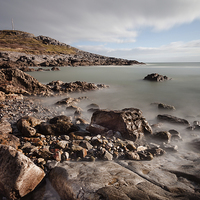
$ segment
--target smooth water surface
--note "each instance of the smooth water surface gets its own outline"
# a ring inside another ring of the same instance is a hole
[[[189,115],[196,116],[200,113],[200,109],[199,105],[200,101],[200,63],[153,63],[145,65],[119,66],[97,66],[75,67],[60,67],[61,71],[33,72],[28,72],[42,83],[47,83],[53,81],[60,80],[64,82],[81,81],[106,84],[110,86],[110,88],[92,92],[88,92],[83,94],[74,94],[71,96],[87,96],[90,98],[102,108],[113,109],[122,109],[126,107],[133,107],[141,109],[147,118],[151,118],[151,112],[152,106],[149,105],[154,102],[160,102],[172,105],[176,107],[176,113],[180,116],[185,116]],[[158,73],[172,78],[171,80],[162,82],[154,82],[144,81],[143,78],[150,73]]]

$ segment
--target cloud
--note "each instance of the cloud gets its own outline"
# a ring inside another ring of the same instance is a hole
[[[146,47],[141,47],[130,49],[116,49],[108,48],[102,45],[98,46],[80,46],[81,49],[103,55],[118,57],[137,60],[143,62],[196,62],[200,62],[200,40],[193,40],[195,41],[184,42],[180,41],[176,42],[173,42],[169,44],[154,48]]]
[[[150,27],[154,31],[160,31],[172,28],[173,26],[191,22],[196,19],[200,19],[200,0],[169,0],[165,1],[157,0],[114,0],[102,0],[98,1],[92,0],[42,0],[26,1],[22,0],[14,1],[10,0],[0,1],[0,16],[1,20],[0,25],[1,29],[8,29],[11,25],[11,18],[14,18],[15,28],[33,33],[37,35],[41,34],[49,36],[70,44],[81,41],[87,41],[104,42],[117,43],[134,42],[138,35],[139,30],[146,27]]]

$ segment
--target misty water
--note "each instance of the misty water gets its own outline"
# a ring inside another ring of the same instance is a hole
[[[64,82],[83,81],[95,83],[102,83],[110,86],[109,88],[96,91],[70,94],[71,97],[77,97],[86,96],[92,101],[85,103],[90,104],[91,102],[99,104],[101,109],[114,109],[116,110],[131,107],[138,108],[143,112],[143,116],[147,119],[150,124],[157,123],[156,118],[158,114],[166,113],[186,119],[192,124],[194,120],[200,120],[200,67],[200,63],[150,63],[152,64],[127,66],[97,66],[75,67],[60,67],[60,71],[29,72],[29,74],[36,78],[40,82],[45,84],[53,81],[60,80]],[[198,151],[192,149],[186,144],[199,136],[199,132],[195,135],[187,131],[185,126],[180,126],[165,123],[165,125],[161,127],[167,130],[174,129],[180,132],[184,141],[172,143],[174,145],[178,146],[178,153],[168,153],[163,156],[156,158],[147,163],[143,162],[141,165],[153,170],[157,168],[166,168],[179,169],[179,166],[194,165],[194,170],[199,170],[193,162],[194,161],[199,159],[199,155]],[[144,77],[151,73],[157,73],[168,76],[171,80],[160,82],[151,82],[143,80]],[[174,111],[162,111],[150,104],[155,102],[159,102],[175,106],[176,110]],[[54,97],[42,98],[44,104],[47,104],[53,106],[57,100],[61,100],[68,95]],[[161,173],[158,181],[168,184],[168,180],[171,180],[167,173],[158,169],[158,173]],[[59,199],[58,194],[53,190],[51,186],[46,185],[46,194],[48,197],[53,195]],[[84,112],[82,117],[89,121],[91,116]],[[68,114],[63,106],[60,111],[61,114]],[[157,173],[155,170],[156,173],[148,176],[154,180]],[[84,105],[77,104],[81,107]],[[187,173],[194,173],[193,171]]]
[[[172,114],[178,117],[185,117],[192,116],[197,118],[200,113],[200,109],[199,105],[200,101],[200,63],[150,63],[152,64],[125,66],[95,66],[73,67],[60,67],[61,71],[28,72],[42,83],[47,83],[53,81],[60,80],[64,82],[83,81],[95,83],[102,83],[110,86],[109,88],[80,94],[71,94],[72,97],[86,96],[90,98],[93,102],[98,104],[103,109],[116,109],[114,110],[130,107],[138,108],[142,110],[144,116],[149,120],[153,120],[159,111],[149,104],[156,102],[159,102],[175,106],[176,110]],[[154,82],[144,81],[143,78],[149,73],[157,73],[168,76],[172,80],[161,82]],[[49,99],[50,103],[54,102]]]

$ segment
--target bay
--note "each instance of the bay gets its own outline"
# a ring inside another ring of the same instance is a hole
[[[109,89],[105,89],[97,91],[89,92],[82,94],[72,94],[72,96],[87,96],[100,106],[103,109],[122,109],[126,107],[140,108],[147,119],[152,119],[154,115],[152,117],[152,106],[149,104],[156,102],[160,102],[175,106],[176,108],[176,114],[180,117],[193,116],[197,117],[200,113],[199,102],[200,104],[200,63],[149,63],[145,65],[119,66],[95,66],[73,67],[60,67],[61,71],[28,72],[42,83],[47,83],[53,81],[60,80],[64,82],[83,81],[95,83],[103,83],[110,86]],[[158,73],[172,78],[171,80],[162,82],[154,82],[144,81],[143,78],[149,73]]]

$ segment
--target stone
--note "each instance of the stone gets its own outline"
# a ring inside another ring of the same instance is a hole
[[[164,115],[159,115],[158,114],[157,119],[161,121],[165,121],[171,123],[175,123],[176,124],[189,126],[190,124],[187,120],[180,118],[167,114],[162,114]]]
[[[119,131],[120,132],[122,137],[126,139],[129,139],[135,141],[142,138],[144,134],[148,134],[146,135],[152,134],[152,130],[150,126],[143,116],[142,117],[142,113],[139,109],[131,108],[121,110],[117,111],[111,110],[99,110],[93,113],[90,125],[87,130],[92,133],[94,133],[99,132],[93,129],[96,127],[99,129],[100,126],[102,131],[100,132],[105,132],[107,128],[107,130]]]
[[[6,96],[4,92],[0,91],[0,101],[5,101]]]
[[[171,134],[167,131],[161,131],[154,133],[153,136],[154,139],[159,141],[166,142],[170,142],[171,138]]]
[[[3,119],[1,119],[0,122],[0,144],[12,146],[13,148],[18,149],[18,146],[20,146],[20,142],[19,138],[18,138],[10,133],[12,133],[12,131],[11,124],[7,121]]]
[[[24,117],[23,117],[17,121],[17,127],[20,132],[25,136],[34,136],[36,133],[36,129],[34,127],[40,124],[42,121],[34,117],[26,116]]]
[[[161,103],[158,103],[158,108],[160,109],[171,110],[175,110],[175,107],[173,106]]]
[[[66,162],[59,163],[56,167],[52,169],[49,175],[49,179],[52,185],[59,195],[61,199],[97,200],[101,199],[118,200],[125,200],[136,199],[140,200],[145,199],[160,199],[171,200],[175,199],[177,194],[170,193],[167,189],[163,188],[157,184],[160,173],[156,174],[156,170],[155,167],[151,166],[153,173],[155,168],[155,173],[154,173],[157,177],[156,181],[147,178],[139,172],[146,168],[137,161],[123,161],[117,163],[112,161],[86,162],[70,162],[68,161]],[[173,178],[177,176],[170,176],[169,179],[174,184],[178,180]],[[168,175],[165,171],[162,171],[162,175],[164,173]],[[161,175],[161,180],[165,179]],[[133,169],[135,167],[137,171]],[[152,165],[149,161],[148,163]]]
[[[79,130],[79,128],[71,123],[71,118],[64,115],[61,116],[57,116],[49,120],[50,124],[46,123],[41,123],[39,127],[40,134],[41,133],[45,135],[62,135],[67,134],[71,132]]]
[[[51,71],[60,71],[60,68],[58,67],[53,67],[52,66]]]
[[[9,199],[17,199],[23,197],[35,189],[35,188],[41,181],[44,178],[45,174],[43,170],[35,165],[30,159],[15,149],[13,147],[4,145],[0,145],[0,193],[4,195]]]
[[[10,123],[5,119],[1,118],[0,121],[0,132],[2,135],[6,135],[7,134],[12,133],[12,128]]]
[[[137,152],[133,152],[131,151],[126,153],[126,157],[131,160],[140,160],[140,157]]]

